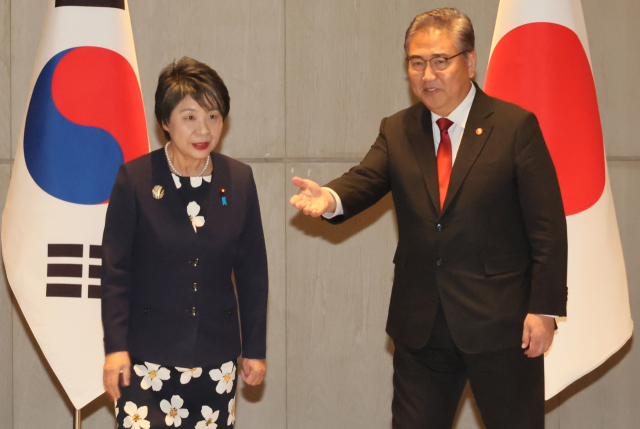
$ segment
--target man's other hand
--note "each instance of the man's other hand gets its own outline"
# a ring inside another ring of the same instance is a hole
[[[542,355],[548,350],[552,343],[555,329],[554,321],[553,317],[530,313],[525,317],[522,339],[522,348],[526,349],[525,354],[529,357],[533,358]]]

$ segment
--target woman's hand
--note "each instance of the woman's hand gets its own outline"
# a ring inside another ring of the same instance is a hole
[[[246,383],[250,385],[255,386],[259,385],[263,380],[266,370],[266,359],[253,359],[243,358],[241,375],[243,379]]]
[[[120,392],[119,385],[128,386],[130,383],[131,361],[128,352],[124,351],[122,352],[117,352],[106,355],[103,370],[103,382],[105,389],[113,401],[115,401],[120,398]]]

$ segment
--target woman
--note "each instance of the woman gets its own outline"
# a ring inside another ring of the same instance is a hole
[[[243,355],[242,378],[250,385],[260,384],[265,374],[267,278],[267,261],[257,193],[250,166],[214,152],[229,110],[229,97],[226,86],[214,70],[202,63],[186,57],[170,65],[161,72],[155,97],[155,115],[169,141],[164,148],[122,165],[116,179],[108,207],[103,239],[102,312],[106,356],[103,375],[105,388],[116,403],[116,417],[120,427],[137,428],[180,426],[197,429],[233,426],[235,419],[236,366],[238,355]],[[233,273],[236,282],[237,300],[231,278]],[[242,331],[241,344],[238,304]]]

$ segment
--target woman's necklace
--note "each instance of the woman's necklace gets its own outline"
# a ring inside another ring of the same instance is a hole
[[[168,147],[171,143],[170,141],[165,145],[164,149],[167,160],[170,167],[176,175],[182,177],[182,174],[177,171],[177,170],[172,163],[168,153]],[[210,158],[210,154],[208,157],[207,155],[206,163],[202,171],[196,176],[194,177],[201,177],[202,175],[206,170],[209,164]]]

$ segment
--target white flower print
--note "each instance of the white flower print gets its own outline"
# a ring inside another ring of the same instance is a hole
[[[173,395],[170,402],[164,399],[160,402],[160,407],[163,412],[167,413],[165,420],[166,425],[169,426],[173,425],[176,427],[180,426],[183,418],[187,418],[190,412],[185,408],[180,408],[184,405],[184,400],[178,395]]]
[[[177,189],[180,189],[182,185],[181,184],[179,177],[173,173],[171,173],[172,175],[173,180]]]
[[[117,419],[119,412],[119,407],[117,407],[117,401],[114,401],[115,414],[115,418]],[[120,427],[119,426],[118,422],[117,424],[116,422],[116,428]]]
[[[206,182],[211,183],[212,177],[212,175],[207,175],[209,176],[203,176],[203,178]]]
[[[143,406],[138,408],[136,404],[130,401],[127,401],[124,407],[124,411],[129,415],[124,418],[123,425],[125,428],[140,429],[150,429],[150,422],[144,418],[146,418],[148,411],[147,406]]]
[[[228,410],[229,414],[227,422],[228,427],[229,426],[235,423],[235,397],[230,400],[230,401],[228,405]]]
[[[218,381],[216,388],[216,392],[220,394],[224,392],[230,393],[233,387],[233,381],[235,380],[236,372],[236,368],[233,362],[230,361],[222,365],[220,369],[215,369],[210,371],[210,376],[214,381]]]
[[[199,367],[189,368],[176,367],[176,371],[177,370],[182,373],[180,379],[181,384],[186,384],[190,381],[192,377],[197,378],[201,376],[202,372],[202,368]]]
[[[211,408],[206,405],[202,407],[201,414],[205,420],[199,421],[196,425],[195,429],[216,429],[217,427],[216,421],[219,415],[219,410],[214,412]]]
[[[141,384],[142,389],[146,390],[152,387],[154,391],[159,391],[163,385],[162,381],[170,379],[170,372],[168,369],[156,364],[145,362],[145,365],[135,365],[134,370],[138,376],[143,377]]]
[[[195,232],[197,232],[197,227],[201,227],[204,225],[205,221],[203,216],[197,216],[200,210],[200,206],[194,201],[193,201],[188,204],[187,208],[187,212],[192,222],[193,227]]]

